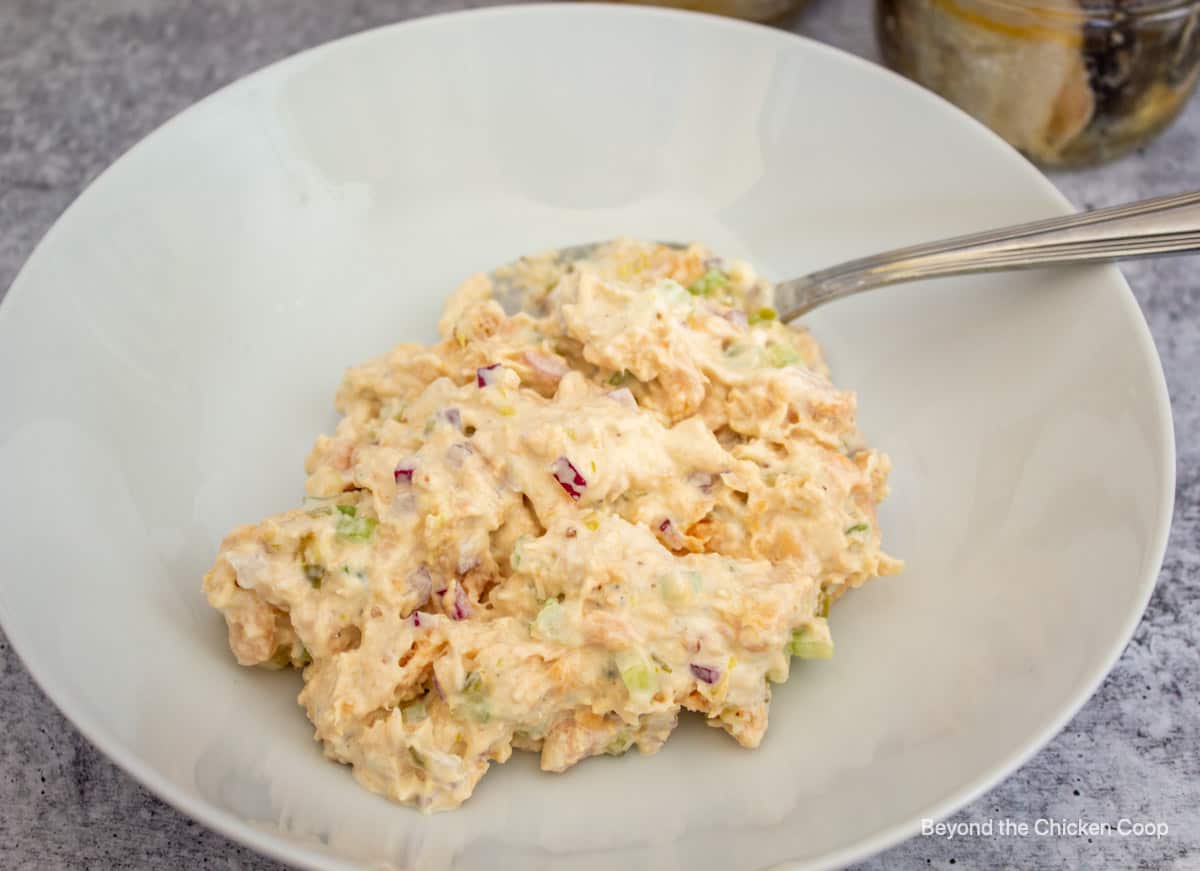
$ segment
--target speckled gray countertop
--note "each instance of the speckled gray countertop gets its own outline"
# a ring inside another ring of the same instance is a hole
[[[1116,823],[1122,817],[1166,822],[1167,837],[914,838],[857,868],[963,867],[970,868],[1200,868],[1200,446],[1200,275],[1196,258],[1131,263],[1125,267],[1163,359],[1175,417],[1179,469],[1175,518],[1163,572],[1145,618],[1114,671],[1071,724],[1019,772],[957,815],[952,821],[1065,819]],[[89,181],[129,147],[171,116],[227,82],[291,53],[348,33],[418,15],[476,5],[462,0],[105,0],[99,3],[0,0],[0,290],[6,289],[37,241]],[[271,869],[281,867],[196,824],[156,799],[91,747],[43,696],[0,634],[0,866],[7,868],[132,868],[195,867]],[[1195,100],[1167,134],[1135,155],[1108,167],[1054,177],[1076,206],[1102,205],[1200,186],[1200,100]],[[815,0],[791,27],[864,56],[875,57],[869,0]]]

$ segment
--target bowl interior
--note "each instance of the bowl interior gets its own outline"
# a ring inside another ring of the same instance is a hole
[[[619,235],[701,240],[781,278],[875,250],[1063,211],[1063,199],[1021,158],[964,115],[896,77],[833,51],[768,29],[671,12],[592,7],[514,9],[441,17],[365,34],[296,57],[234,85],[167,124],[100,178],[49,233],[0,307],[0,476],[11,496],[0,504],[0,619],[39,682],[94,742],[172,802],[253,846],[303,864],[367,863],[383,867],[758,868],[789,860],[824,865],[882,847],[990,785],[1050,736],[1092,691],[1128,638],[1154,582],[1169,520],[1173,460],[1169,414],[1158,361],[1128,287],[1111,267],[974,278],[881,291],[830,307],[807,320],[828,351],[837,384],[858,391],[862,429],[894,459],[893,494],[880,513],[887,547],[909,567],[850,595],[835,613],[836,659],[802,665],[776,694],[767,741],[753,754],[690,718],[657,757],[591,760],[562,775],[543,774],[525,753],[493,771],[461,812],[426,818],[364,792],[344,769],[321,758],[296,697],[298,677],[239,669],[197,587],[227,529],[296,504],[310,442],[335,422],[330,402],[343,368],[405,340],[430,340],[442,298],[464,277],[527,251]]]

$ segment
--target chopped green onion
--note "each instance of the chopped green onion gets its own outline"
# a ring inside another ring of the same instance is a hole
[[[714,269],[708,271],[699,279],[687,288],[688,292],[695,296],[708,296],[728,283],[729,279],[723,272]]]
[[[769,322],[776,320],[778,316],[776,311],[772,308],[768,307],[762,307],[749,315],[748,321],[750,325],[755,325],[760,323]]]
[[[845,534],[848,535],[858,532],[864,532],[869,530],[869,524],[864,522],[853,525],[849,527],[845,530]]]
[[[622,386],[633,379],[633,375],[627,370],[622,370],[619,372],[614,372],[607,380],[608,386],[618,387]]]
[[[423,756],[413,747],[409,746],[408,748],[408,752],[411,759],[416,766],[423,768],[425,764]]]

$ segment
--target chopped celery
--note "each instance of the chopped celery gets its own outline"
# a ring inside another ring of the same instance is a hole
[[[800,356],[790,345],[782,344],[775,344],[768,347],[766,354],[766,359],[769,364],[776,368],[781,368],[801,362]]]
[[[848,535],[859,532],[864,532],[870,529],[869,524],[864,522],[853,525],[849,527],[845,530],[845,534]]]
[[[808,624],[793,631],[789,651],[792,655],[805,659],[830,659],[833,655],[833,643],[827,622],[824,618],[816,617]]]
[[[349,517],[355,517],[357,513],[357,510],[355,506],[345,505],[338,505],[336,507],[339,514]]]
[[[370,539],[374,532],[377,525],[377,520],[373,518],[356,516],[356,510],[351,506],[339,506],[339,512],[343,515],[337,519],[336,532],[339,537],[358,542],[364,542]],[[342,510],[348,507],[352,513]]]
[[[330,499],[328,498],[305,496],[302,503],[304,508],[309,515],[313,517],[327,515],[331,512]]]
[[[623,370],[613,373],[607,380],[608,386],[619,387],[624,385],[633,378],[632,374],[627,370]]]
[[[515,571],[520,569],[523,557],[521,550],[521,545],[525,538],[523,535],[514,544],[509,560],[511,568]]]
[[[538,640],[554,640],[560,638],[564,627],[565,611],[557,599],[551,598],[544,603],[531,625],[531,635]]]
[[[656,671],[636,652],[627,650],[618,653],[615,658],[622,679],[631,697],[645,699],[652,695],[657,690],[658,684]]]
[[[469,672],[466,677],[461,691],[462,697],[462,709],[478,722],[484,723],[488,722],[491,716],[491,710],[486,690],[484,688],[481,675],[477,672]]]
[[[706,296],[710,295],[727,284],[729,280],[729,276],[718,270],[710,269],[699,279],[687,288],[688,292],[695,296]]]
[[[314,588],[320,589],[326,572],[324,566],[317,564],[304,564],[303,569],[306,578]]]
[[[785,655],[777,665],[773,665],[766,673],[766,679],[772,683],[783,683],[787,680],[788,672],[788,657]]]
[[[655,286],[655,290],[663,302],[668,306],[692,308],[693,303],[690,290],[685,288],[675,281],[669,278],[663,280]]]
[[[428,712],[424,702],[420,700],[416,700],[406,705],[402,708],[402,718],[405,723],[418,723],[424,721],[428,716]]]
[[[605,754],[616,756],[622,755],[631,747],[633,742],[632,737],[627,730],[623,730],[606,745],[605,750]]]
[[[773,308],[767,307],[762,307],[749,315],[748,319],[749,325],[755,325],[761,323],[773,321],[777,319],[777,313]]]

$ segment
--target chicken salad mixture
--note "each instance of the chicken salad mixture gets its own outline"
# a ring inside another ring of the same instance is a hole
[[[205,594],[227,621],[231,648],[240,664],[304,670],[300,698],[328,757],[350,765],[364,787],[429,812],[461,805],[493,762],[504,762],[515,748],[539,752],[544,770],[560,771],[592,755],[656,752],[675,726],[681,709],[695,711],[748,748],[764,738],[772,683],[787,680],[790,659],[830,657],[829,607],[848,589],[902,567],[881,549],[876,507],[887,493],[888,459],[866,446],[856,428],[854,396],[831,385],[818,346],[806,332],[778,323],[767,284],[745,263],[720,260],[698,245],[680,249],[622,238],[568,267],[546,256],[517,264],[524,309],[507,315],[488,276],[471,277],[447,302],[435,345],[406,344],[347,372],[335,403],[343,417],[332,435],[319,437],[307,463],[304,505],[230,533],[204,583]]]

